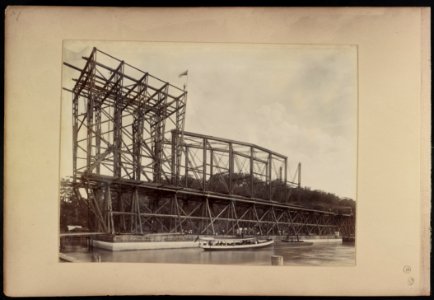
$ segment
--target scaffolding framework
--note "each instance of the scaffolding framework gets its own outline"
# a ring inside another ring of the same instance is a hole
[[[99,174],[122,178],[158,182],[171,180],[172,147],[169,133],[174,129],[182,131],[184,126],[187,92],[157,78],[103,52],[94,48],[89,57],[82,57],[86,62],[83,69],[64,63],[68,66],[81,72],[72,90],[73,116],[73,175],[75,180],[84,174]]]
[[[98,231],[116,234],[122,233],[139,234],[157,232],[182,233],[191,232],[195,234],[226,234],[235,235],[238,228],[248,228],[251,234],[268,235],[330,235],[338,231],[344,235],[353,234],[354,229],[351,215],[304,208],[286,204],[257,199],[250,199],[246,197],[201,191],[192,189],[181,189],[172,185],[160,185],[145,182],[139,183],[133,181],[93,175],[87,175],[82,182],[73,183],[76,189],[78,198],[95,212],[92,227]]]
[[[275,235],[332,234],[337,231],[347,235],[354,233],[354,216],[304,208],[286,204],[288,187],[299,188],[301,184],[301,165],[299,164],[293,181],[287,180],[288,164],[287,157],[256,145],[184,131],[187,96],[187,92],[104,52],[94,48],[89,56],[84,58],[84,66],[80,68],[65,62],[65,65],[79,72],[73,88],[66,90],[72,93],[73,131],[73,180],[71,184],[78,200],[90,209],[89,227],[99,232],[140,234],[152,232],[192,232],[196,234],[235,234],[239,228],[247,228],[252,234]]]
[[[225,194],[272,200],[275,194],[279,189],[284,190],[286,185],[299,186],[301,182],[291,182],[287,180],[287,157],[259,146],[247,143],[188,132],[172,131],[172,146],[174,150],[179,145],[180,153],[178,161],[174,162],[175,169],[173,185],[205,191],[217,192]]]

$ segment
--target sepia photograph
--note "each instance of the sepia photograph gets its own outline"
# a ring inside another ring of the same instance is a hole
[[[192,43],[174,43],[65,40],[63,46],[62,85],[59,226],[59,261],[64,262],[105,262],[309,266],[356,266],[355,248],[357,133],[357,47],[353,45],[320,45]]]
[[[327,296],[417,296],[430,294],[431,133],[430,9],[422,7],[304,7],[169,7],[73,7],[11,6],[5,10],[4,190],[3,259],[4,294],[10,297],[40,297],[144,295]]]

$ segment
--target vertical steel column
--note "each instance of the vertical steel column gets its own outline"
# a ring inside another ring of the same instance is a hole
[[[177,193],[175,193],[174,196],[173,200],[174,200],[176,212],[178,224],[177,226],[175,221],[174,231],[176,232],[177,227],[179,226],[182,234],[184,231],[182,226],[182,222],[180,214],[180,210],[177,195]]]
[[[233,145],[232,142],[229,142],[229,182],[228,186],[229,190],[229,194],[232,194],[233,190],[233,181],[234,163]]]
[[[101,154],[101,106],[102,105],[99,104],[95,105],[95,127],[96,125],[95,132],[95,138],[96,152],[95,157],[97,161]],[[96,166],[96,173],[100,175],[101,164],[99,161]]]
[[[107,183],[106,188],[105,199],[106,207],[107,227],[111,234],[115,234],[114,222],[113,218],[112,203],[112,199],[110,187]]]
[[[118,203],[117,210],[121,212],[125,212],[124,203],[122,197],[123,196],[119,193],[118,192],[117,201],[117,205]],[[126,231],[125,216],[126,215],[120,215],[119,218],[119,231]]]
[[[76,182],[77,172],[77,160],[78,140],[78,101],[79,95],[74,92],[73,95],[72,109],[73,113],[73,131],[72,135],[73,143],[73,181]]]
[[[211,210],[208,197],[206,197],[206,201],[205,203],[211,226],[213,235],[215,235],[215,229],[213,223]],[[204,230],[207,228],[206,226]]]
[[[253,146],[250,146],[250,197],[254,197],[254,151]]]
[[[94,101],[98,99],[99,98],[93,94],[95,93],[92,93],[94,99],[93,103],[95,114],[95,124],[94,122],[95,128],[95,160],[96,162],[99,158],[101,154],[101,109],[102,103],[101,103]],[[97,54],[96,50],[92,55],[92,60],[90,64],[91,68],[92,68],[91,89],[94,89],[95,85],[96,65],[96,52]],[[101,165],[100,162],[97,162],[96,169],[96,174],[100,174]]]
[[[206,189],[206,178],[207,172],[206,174],[207,156],[207,151],[206,147],[207,143],[207,139],[205,137],[203,140],[203,164],[202,169],[203,167],[202,178],[202,188],[204,192]]]
[[[268,173],[269,191],[269,199],[271,202],[272,198],[272,155],[273,154],[269,153],[268,162]]]
[[[136,209],[135,201],[136,197],[135,192],[134,190],[131,194],[131,198],[130,215],[130,232],[136,232],[137,230],[137,219],[136,221],[137,216],[135,213],[135,207]]]
[[[185,116],[187,97],[187,91],[186,91],[175,100],[176,110],[176,128],[177,134],[176,155],[177,169],[176,173],[179,178],[180,172],[180,164],[182,152],[182,147],[181,143],[183,143],[183,135],[185,120]]]
[[[92,139],[93,135],[92,131],[93,123],[93,106],[94,102],[93,100],[93,96],[89,95],[87,101],[87,113],[86,111],[87,116],[86,118],[87,123],[86,128],[87,126],[87,135],[86,162],[86,170],[90,170],[91,165],[92,153]]]
[[[189,156],[188,158],[189,154],[188,146],[185,146],[185,179],[184,177],[185,181],[185,187],[188,187],[188,172]]]
[[[114,105],[113,143],[114,145],[113,156],[114,164],[113,169],[114,177],[121,177],[121,159],[122,137],[122,110],[123,106],[122,101],[122,93],[123,71],[123,66],[124,62],[122,61],[120,65],[117,69],[117,71],[114,77],[115,85],[114,89],[115,91],[116,97]]]
[[[176,136],[176,142],[175,149],[176,157],[175,161],[176,165],[176,184],[179,184],[179,179],[181,171],[180,172],[181,165],[182,147],[181,143],[183,143],[184,118],[186,102],[186,91],[185,93],[176,99],[176,130],[175,128]],[[184,101],[184,103],[181,102]]]
[[[176,185],[178,184],[177,167],[177,132],[176,130],[172,130],[171,135],[171,181],[172,185]]]
[[[135,112],[134,120],[132,125],[133,141],[133,158],[134,180],[140,180],[141,176],[141,151],[143,134],[144,120],[143,112],[140,108]]]
[[[166,112],[164,111],[166,102],[167,102],[169,84],[167,82],[162,89],[162,91],[158,92],[158,99],[156,105],[157,113],[155,116],[156,122],[153,123],[154,128],[153,133],[154,155],[154,163],[153,180],[157,183],[161,182],[162,169],[163,161],[163,150],[165,123],[165,119],[163,116]]]
[[[287,179],[287,159],[285,156],[284,163],[284,183],[286,187]]]
[[[93,91],[95,82],[94,80],[95,64],[93,60],[93,56],[89,57],[90,61],[88,75],[88,82],[90,79],[90,86],[88,91],[87,100],[86,122],[87,132],[87,137],[86,164],[86,168],[89,172],[91,167],[92,153],[92,148],[93,130],[94,100],[94,96]]]
[[[137,231],[137,226],[139,227],[139,231],[142,235],[143,233],[143,231],[141,219],[140,202],[139,193],[137,187],[134,192],[134,198],[135,212],[137,216],[136,224],[136,233]]]
[[[213,157],[214,155],[212,147],[210,149],[210,179],[213,175],[213,164],[214,160]]]
[[[158,183],[160,182],[161,176],[161,158],[162,158],[160,154],[161,152],[161,132],[160,128],[161,124],[161,114],[157,113],[154,117],[155,120],[154,125],[155,123],[154,128],[152,132],[153,138],[153,158],[154,162],[153,167],[153,182]]]
[[[176,131],[176,158],[175,156],[176,162],[175,160],[176,168],[176,183],[177,185],[181,183],[179,183],[181,172],[181,165],[182,151],[182,147],[181,143],[183,142],[182,135],[180,138],[180,134],[179,131]]]
[[[95,87],[96,63],[96,48],[95,48],[90,57],[92,61],[88,62],[91,69],[92,76],[90,79],[91,81],[90,85],[91,93],[93,101],[93,108],[95,112],[95,124],[94,122],[95,130],[95,162],[101,154],[101,104],[95,101],[99,98],[96,94]],[[97,163],[96,168],[96,173],[100,175],[101,167],[101,163]]]
[[[230,231],[233,234],[235,230],[235,227],[236,225],[238,229],[239,227],[238,218],[236,209],[235,204],[233,200],[230,200],[231,205],[232,209],[232,217],[234,220],[233,222],[232,220],[231,228],[228,232],[228,235]]]

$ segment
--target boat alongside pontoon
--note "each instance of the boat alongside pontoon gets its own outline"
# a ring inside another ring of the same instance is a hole
[[[206,251],[223,250],[234,250],[243,249],[260,248],[268,246],[274,243],[274,239],[261,239],[252,237],[254,238],[229,239],[220,239],[216,238],[210,239],[202,239],[198,246]]]

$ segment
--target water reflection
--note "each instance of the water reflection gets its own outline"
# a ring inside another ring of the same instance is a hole
[[[320,243],[305,247],[294,247],[282,242],[276,242],[275,244],[265,248],[257,249],[226,251],[205,251],[199,248],[177,249],[145,250],[113,252],[95,248],[92,252],[76,251],[67,254],[83,261],[89,262],[93,261],[95,256],[100,256],[102,262],[128,262],[169,263],[192,264],[220,264],[243,265],[270,265],[270,260],[272,255],[279,255],[284,257],[284,265],[334,266],[350,266],[355,265],[355,245],[338,243]]]

